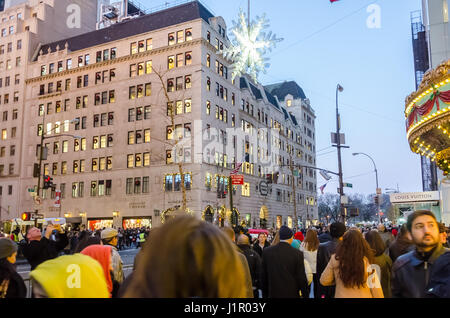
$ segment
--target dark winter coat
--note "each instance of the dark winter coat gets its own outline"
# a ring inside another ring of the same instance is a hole
[[[447,252],[439,257],[435,262],[432,269],[431,274],[429,285],[427,287],[427,296],[435,298],[450,298],[450,252]]]
[[[401,256],[397,259],[393,265],[391,285],[392,287],[392,297],[401,298],[424,298],[426,294],[426,289],[429,282],[433,265],[440,256],[449,250],[445,248],[440,244],[433,251],[431,256],[426,260],[415,250]]]
[[[253,246],[253,250],[257,252],[260,257],[261,258],[262,258],[263,252],[266,248],[270,247],[270,245],[266,240],[264,247],[265,248],[261,248],[259,244],[259,241],[257,241]]]
[[[31,270],[33,270],[40,264],[48,260],[56,258],[61,251],[68,245],[68,239],[65,233],[61,234],[61,232],[57,237],[57,241],[53,241],[48,239],[44,237],[39,241],[32,241],[28,244],[23,246],[22,252],[25,257],[31,266]]]
[[[393,263],[395,262],[398,257],[411,251],[415,248],[414,244],[409,240],[405,238],[402,238],[398,237],[391,245],[389,248],[389,256],[390,256]]]
[[[384,253],[374,258],[374,263],[379,266],[380,266],[381,273],[379,273],[380,277],[380,282],[382,287],[384,298],[391,298],[391,279],[392,261],[389,256]]]
[[[24,282],[22,278],[17,272],[13,272],[10,277],[10,279],[8,289],[6,294],[6,298],[26,298],[27,290]]]
[[[316,268],[317,276],[320,278],[323,272],[327,266],[332,254],[335,254],[338,245],[340,241],[337,239],[331,239],[333,240],[323,243],[319,244],[317,256],[317,264]],[[318,290],[320,296],[324,295],[326,299],[327,298],[333,298],[335,293],[335,286],[324,286],[319,283]]]
[[[300,298],[299,292],[301,291],[302,297],[308,298],[308,283],[305,271],[304,262],[304,257],[302,252],[294,248],[289,244],[285,242],[280,242],[279,244],[266,248],[263,253],[262,270],[263,298]]]
[[[261,283],[261,275],[262,261],[260,257],[257,253],[257,252],[252,249],[251,249],[249,245],[238,245],[242,252],[246,258],[249,266],[252,282],[253,287],[257,289],[261,289],[262,288]]]
[[[328,233],[330,232],[323,232],[325,233],[321,233],[318,237],[320,243],[324,243],[332,240],[332,238],[330,234]]]

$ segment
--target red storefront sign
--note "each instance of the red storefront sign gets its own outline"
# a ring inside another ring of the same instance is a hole
[[[243,185],[244,183],[244,176],[242,175],[231,175],[232,185]]]

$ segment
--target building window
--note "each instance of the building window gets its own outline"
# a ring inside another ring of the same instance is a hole
[[[242,196],[249,197],[250,195],[250,184],[248,183],[244,183],[242,186]]]

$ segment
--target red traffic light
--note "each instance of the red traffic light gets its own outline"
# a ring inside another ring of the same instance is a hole
[[[31,219],[31,213],[29,212],[23,212],[21,215],[21,219],[24,221],[30,221]]]

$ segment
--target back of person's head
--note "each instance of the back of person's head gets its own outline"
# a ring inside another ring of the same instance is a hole
[[[237,244],[240,245],[250,245],[249,237],[248,236],[244,234],[240,234],[238,237]]]
[[[341,238],[344,234],[346,230],[346,225],[340,222],[335,222],[330,225],[330,233],[331,237],[337,239]]]
[[[231,240],[234,242],[235,242],[236,233],[235,232],[231,227],[226,226],[222,228],[223,233]]]
[[[383,254],[385,250],[386,247],[378,231],[373,230],[366,233],[365,238],[368,243],[370,246],[374,254],[374,256],[379,256]]]
[[[98,245],[102,244],[100,237],[96,236],[92,236],[86,235],[80,240],[76,246],[75,251],[75,253],[79,253],[87,247],[93,245]]]
[[[314,230],[311,229],[307,231],[305,240],[304,241],[305,246],[307,251],[314,251],[318,249],[320,242],[318,238],[317,232]]]
[[[407,229],[411,234],[412,230],[412,225],[415,219],[421,216],[422,216],[426,215],[431,217],[436,221],[436,225],[438,223],[436,218],[434,214],[431,211],[427,210],[418,210],[408,215],[407,221],[406,223]]]
[[[364,257],[366,257],[369,263],[373,263],[373,254],[369,245],[360,232],[356,230],[349,230],[344,234],[342,242],[337,247],[335,256],[339,263],[339,275],[346,288],[361,287],[365,285],[367,276],[364,262]]]
[[[386,228],[384,224],[380,223],[381,224],[378,224],[377,228],[379,232],[385,232],[386,230]]]
[[[140,298],[240,298],[246,297],[246,290],[244,284],[240,283],[245,281],[245,270],[231,241],[224,233],[211,224],[188,216],[180,216],[170,220],[162,226],[152,230],[151,238],[144,246],[130,284],[123,297]],[[234,277],[230,280],[230,272]]]

